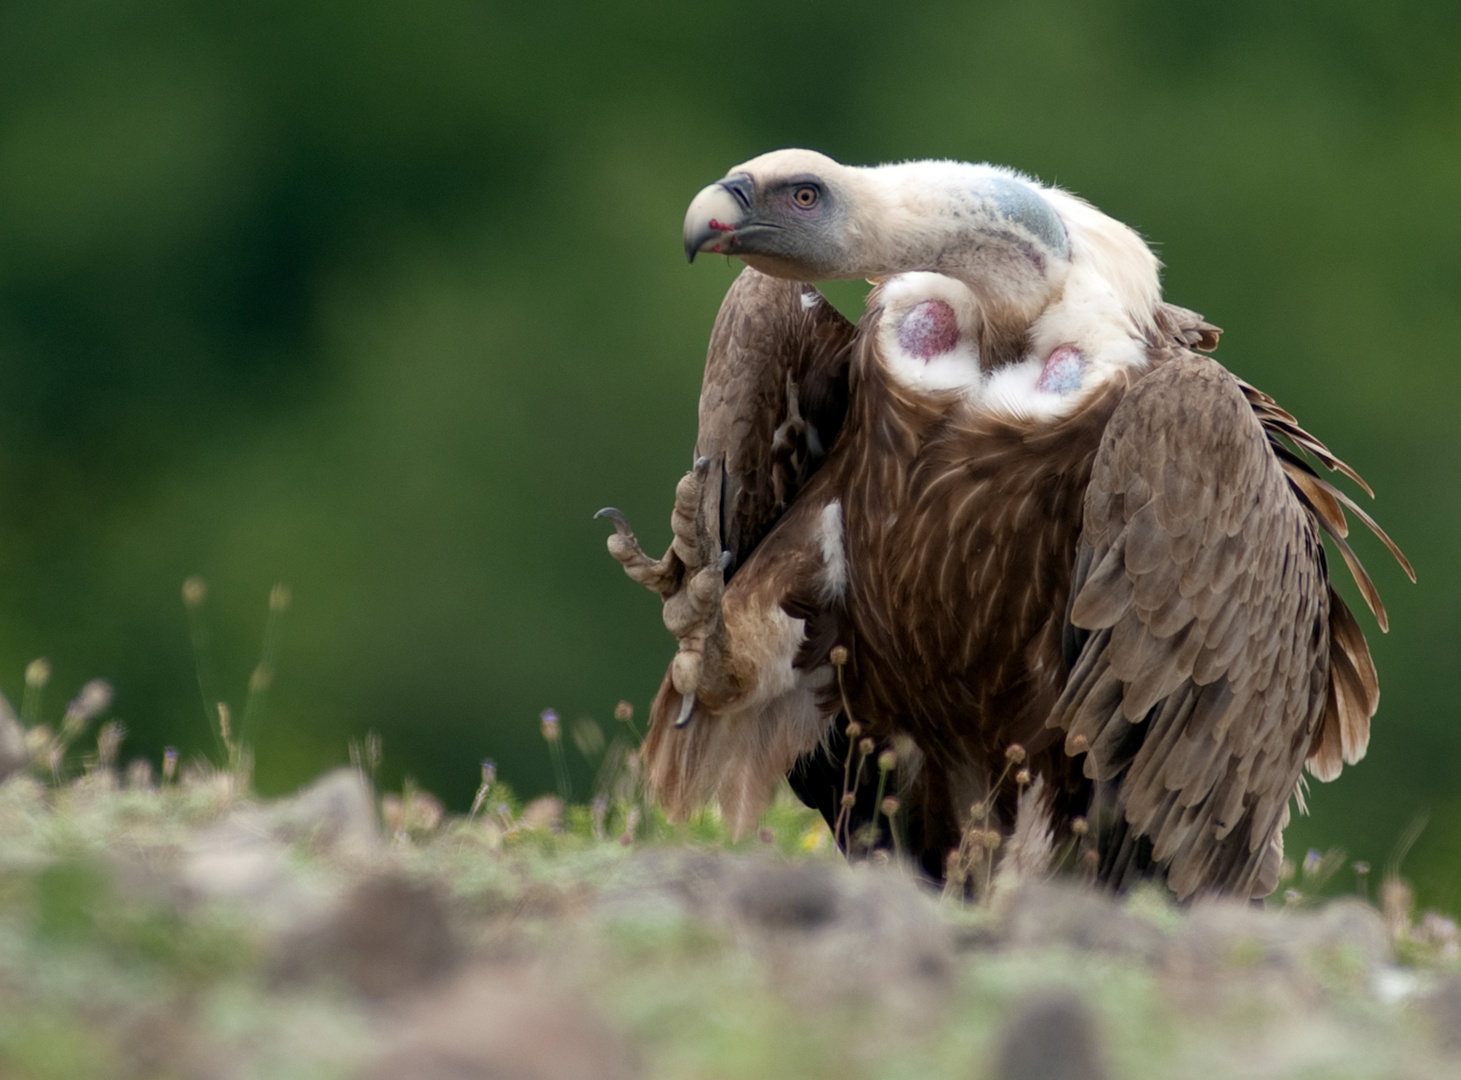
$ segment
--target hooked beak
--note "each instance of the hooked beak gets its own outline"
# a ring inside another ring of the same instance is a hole
[[[693,263],[695,256],[702,251],[727,254],[733,254],[736,230],[749,221],[754,201],[754,183],[749,173],[733,173],[722,180],[705,188],[695,196],[688,208],[684,223],[683,239],[687,259]]]

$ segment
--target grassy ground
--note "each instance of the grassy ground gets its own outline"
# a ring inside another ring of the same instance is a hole
[[[1079,885],[1028,881],[976,909],[938,898],[889,865],[843,865],[822,823],[788,796],[776,802],[759,837],[731,845],[712,816],[672,828],[624,787],[566,814],[555,798],[522,805],[502,783],[485,783],[471,818],[447,818],[431,796],[410,790],[378,797],[360,768],[330,773],[291,799],[261,804],[246,789],[246,756],[234,751],[229,771],[195,767],[156,783],[140,766],[118,776],[105,738],[79,777],[66,779],[48,733],[30,732],[32,762],[0,785],[0,1078],[575,1078],[962,1078],[1449,1077],[1461,1074],[1461,992],[1454,923],[1411,917],[1403,888],[1391,884],[1385,912],[1355,899],[1312,904],[1297,894],[1265,909],[1219,903],[1178,910],[1155,890],[1114,901]],[[1303,890],[1324,872],[1314,865],[1291,884]]]

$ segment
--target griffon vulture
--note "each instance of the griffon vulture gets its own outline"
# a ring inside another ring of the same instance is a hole
[[[1382,629],[1387,621],[1375,588],[1346,543],[1346,507],[1378,534],[1413,579],[1408,562],[1369,517],[1300,455],[1364,483],[1272,400],[1210,359],[1219,329],[1161,299],[1156,258],[1134,231],[1073,196],[1002,168],[942,161],[852,168],[807,150],[781,150],[750,160],[695,196],[684,221],[685,252],[734,255],[749,264],[728,291],[710,338],[694,467],[677,489],[671,550],[651,561],[616,510],[610,549],[634,578],[665,597],[664,619],[681,644],[653,705],[644,756],[650,786],[672,816],[716,799],[734,831],[752,828],[782,775],[833,823],[847,806],[860,821],[878,820],[866,782],[851,792],[847,725],[878,747],[898,744],[896,825],[905,846],[936,879],[974,814],[1007,836],[1021,807],[1006,751],[1015,743],[1059,839],[1087,814],[1098,876],[1112,887],[1154,876],[1183,899],[1201,891],[1261,897],[1276,885],[1290,800],[1302,796],[1302,770],[1326,781],[1364,756],[1379,690],[1362,631],[1329,582],[1321,532],[1342,554]],[[859,277],[877,284],[854,328],[808,282]]]

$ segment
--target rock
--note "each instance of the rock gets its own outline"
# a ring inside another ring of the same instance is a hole
[[[776,865],[756,868],[734,887],[732,902],[738,915],[749,924],[770,931],[812,931],[834,922],[839,914],[839,884],[829,866],[817,862],[798,865]]]
[[[998,1037],[992,1073],[994,1080],[1105,1080],[1108,1076],[1100,1049],[1096,1023],[1091,1012],[1079,997],[1068,991],[1051,990],[1038,993],[1017,1006]]]
[[[717,915],[760,961],[772,986],[792,1001],[815,1008],[870,1003],[897,1028],[935,1022],[953,989],[952,936],[931,898],[897,870],[863,866],[856,869],[819,863],[789,864],[769,858],[751,858],[730,863],[723,886],[723,903]]]
[[[1461,976],[1453,974],[1443,979],[1436,987],[1416,1002],[1417,1007],[1429,1019],[1436,1040],[1442,1049],[1453,1054],[1461,1053]]]
[[[554,989],[529,969],[477,969],[407,1008],[385,1052],[356,1075],[355,1080],[630,1080],[643,1074],[636,1049],[584,1002]]]
[[[1167,943],[1167,935],[1155,925],[1126,911],[1110,896],[1081,886],[1030,880],[1001,903],[1002,943],[1014,947],[1062,946],[1081,952],[1105,953],[1155,963],[1160,959]]]
[[[184,885],[205,897],[235,900],[257,905],[267,905],[276,893],[288,890],[291,883],[291,871],[287,846],[272,836],[267,815],[257,807],[245,806],[236,809],[222,820],[197,832],[186,844],[179,876]]]
[[[659,920],[690,919],[708,926],[718,937],[728,934],[759,962],[770,987],[791,1004],[814,1010],[847,1006],[869,1006],[878,1023],[894,1029],[937,1023],[953,989],[953,932],[938,912],[935,899],[897,869],[813,862],[796,863],[760,853],[752,856],[651,852],[638,857],[624,878],[634,883],[601,894],[594,907],[600,918],[643,918],[652,911]]]
[[[1317,910],[1293,909],[1276,910],[1230,900],[1209,900],[1192,905],[1181,931],[1173,939],[1167,951],[1164,975],[1170,1000],[1194,1015],[1209,1015],[1240,1003],[1274,1015],[1312,1010],[1338,989],[1364,990],[1373,986],[1391,951],[1381,914],[1357,900],[1339,900]]]
[[[380,846],[381,839],[370,785],[357,769],[342,767],[329,772],[302,790],[292,798],[279,803],[270,809],[270,828],[277,838],[287,843],[304,845],[317,854],[357,854],[371,852]]]
[[[376,1000],[422,988],[440,980],[456,968],[459,951],[449,923],[446,905],[436,888],[395,874],[384,874],[359,884],[328,912],[285,937],[272,968],[275,978],[286,983],[331,974],[340,976],[362,995]]]

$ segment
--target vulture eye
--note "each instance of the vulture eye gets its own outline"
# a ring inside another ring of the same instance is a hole
[[[819,199],[819,191],[814,185],[804,184],[796,187],[793,191],[792,196],[797,206],[803,209],[808,209],[816,205]]]

